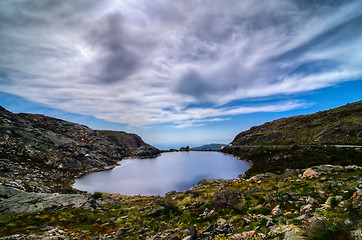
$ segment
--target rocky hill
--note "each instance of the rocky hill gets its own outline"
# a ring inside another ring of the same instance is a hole
[[[232,145],[278,145],[301,144],[349,144],[362,145],[362,101],[349,104],[333,109],[312,114],[279,119],[262,125],[253,127],[249,130],[239,133],[232,142]]]
[[[225,146],[225,144],[219,144],[211,143],[213,144],[208,144],[197,147],[190,148],[192,149],[190,150],[197,151],[213,151],[222,149],[222,146]]]
[[[0,177],[12,177],[16,175],[20,176],[24,179],[34,179],[35,175],[47,181],[66,178],[70,178],[83,172],[92,171],[105,168],[113,165],[118,161],[127,156],[150,157],[160,154],[159,150],[143,142],[139,136],[123,132],[101,131],[91,129],[86,126],[37,114],[13,114],[0,106]]]
[[[362,146],[362,101],[360,101],[337,108],[312,114],[279,119],[262,125],[253,127],[246,131],[239,133],[228,147],[221,150],[222,152],[234,155],[241,159],[253,162],[246,174],[250,176],[258,173],[267,172],[281,173],[286,169],[304,168],[320,164],[332,164],[349,165],[351,164],[362,165],[362,147],[338,147],[338,145],[352,144]]]

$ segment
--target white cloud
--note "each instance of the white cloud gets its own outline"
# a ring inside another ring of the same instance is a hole
[[[78,1],[55,1],[50,4],[29,2],[0,2],[0,52],[0,90],[70,112],[94,116],[101,119],[136,126],[166,123],[174,123],[177,128],[203,125],[209,122],[227,120],[229,116],[255,112],[285,111],[305,106],[300,102],[287,101],[269,105],[222,107],[235,100],[293,94],[331,86],[339,82],[360,79],[362,75],[360,68],[362,35],[359,31],[361,1],[351,1],[338,4],[323,2],[305,5],[299,1],[286,0],[270,1],[182,1],[140,1]],[[201,105],[191,109],[188,105]],[[323,64],[317,68],[315,63]],[[302,69],[307,65],[311,68]]]

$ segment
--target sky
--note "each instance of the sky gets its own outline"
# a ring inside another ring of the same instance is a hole
[[[137,133],[147,142],[161,149],[176,148],[187,145],[194,146],[210,143],[229,143],[240,132],[262,123],[280,118],[325,110],[361,100],[362,92],[362,1],[315,0],[311,1],[295,0],[155,0],[151,1],[145,0],[0,0],[0,105],[14,112],[39,113],[86,125],[95,129],[109,129]]]

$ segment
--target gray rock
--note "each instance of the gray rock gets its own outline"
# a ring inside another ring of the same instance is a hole
[[[196,240],[198,237],[198,230],[196,225],[192,226],[189,230],[189,235],[190,235],[192,240]]]
[[[38,212],[44,209],[54,210],[58,210],[66,207],[71,206],[75,208],[79,208],[93,210],[94,205],[91,200],[90,196],[86,195],[78,194],[58,194],[38,193],[34,193],[22,192],[2,201],[0,207],[0,212],[5,213],[27,213]]]
[[[156,209],[148,214],[149,217],[156,217],[160,216],[164,214],[165,208],[164,206],[160,206],[160,207]]]
[[[130,230],[130,228],[125,228],[122,227],[118,228],[118,229],[115,235],[115,239],[122,239],[124,238],[124,234],[128,233]]]
[[[274,224],[272,220],[268,220],[266,223],[265,227],[268,228],[274,226]]]
[[[280,209],[280,205],[278,205],[272,210],[271,214],[273,215],[280,216],[278,215],[282,214],[282,210]]]

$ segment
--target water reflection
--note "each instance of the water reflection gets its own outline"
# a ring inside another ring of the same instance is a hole
[[[149,159],[129,159],[120,161],[121,165],[111,170],[93,173],[77,179],[73,187],[77,189],[91,192],[100,191],[98,192],[118,193],[130,195],[138,194],[145,195],[162,195],[172,190],[183,191],[191,187],[203,178],[216,178],[231,179],[246,171],[250,165],[248,162],[239,160],[231,156],[215,152],[173,152],[169,153],[163,153],[160,157]]]

